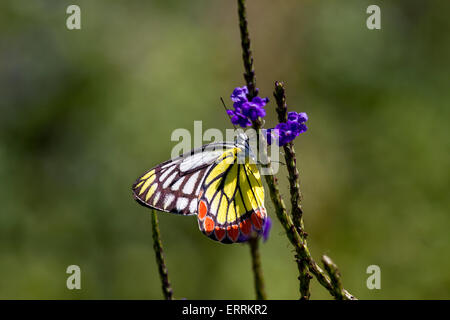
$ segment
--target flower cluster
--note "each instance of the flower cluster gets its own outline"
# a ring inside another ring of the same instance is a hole
[[[250,102],[247,97],[248,93],[248,89],[245,85],[243,88],[238,87],[234,89],[233,93],[231,95],[231,99],[233,103],[234,110],[227,110],[228,115],[231,117],[231,121],[234,125],[238,125],[244,128],[252,125],[252,121],[258,120],[258,117],[265,117],[266,113],[264,108],[269,100],[268,98],[261,98],[256,96]]]
[[[227,112],[230,117],[233,124],[244,128],[252,125],[252,121],[265,117],[266,113],[265,106],[269,100],[268,98],[262,98],[258,96],[249,101],[247,96],[249,92],[247,86],[236,87],[230,97],[233,102],[233,106],[234,110],[229,109]],[[278,124],[273,128],[266,130],[267,141],[270,146],[274,139],[278,138],[278,145],[282,146],[292,141],[300,134],[308,130],[305,123],[308,119],[306,113],[289,112],[287,122]]]
[[[272,144],[273,138],[278,138],[278,145],[282,146],[294,140],[298,136],[302,133],[307,131],[307,127],[305,123],[308,119],[307,113],[288,112],[288,118],[286,123],[281,123],[277,124],[275,128],[269,129],[266,130],[267,140],[267,144]]]

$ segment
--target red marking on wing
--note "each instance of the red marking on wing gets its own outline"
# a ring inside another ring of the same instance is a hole
[[[263,220],[260,212],[259,210],[253,213],[252,212],[251,218],[253,225],[257,230],[261,230],[261,229],[263,225]]]
[[[208,235],[214,230],[214,226],[215,224],[213,220],[209,217],[206,217],[206,218],[204,222],[204,227],[205,231]]]
[[[243,234],[247,236],[250,234],[251,230],[251,223],[250,219],[246,219],[240,223],[240,228]]]
[[[227,227],[227,234],[230,240],[234,242],[236,242],[238,238],[239,234],[239,231],[238,226],[234,225],[230,227]]]
[[[226,232],[225,229],[221,228],[220,228],[216,226],[214,232],[216,237],[218,241],[222,241],[225,236]]]
[[[202,200],[199,203],[198,212],[198,216],[200,220],[203,220],[205,217],[207,213],[207,207],[206,203]]]

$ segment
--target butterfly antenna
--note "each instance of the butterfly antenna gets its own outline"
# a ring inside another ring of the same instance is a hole
[[[280,161],[272,160],[271,162],[279,163],[280,164],[286,166],[286,164],[285,163]]]
[[[286,164],[280,161],[272,160],[271,161],[271,162],[278,163],[282,165],[286,166]],[[260,162],[257,163],[262,166],[263,164]]]
[[[220,97],[220,99],[224,108],[227,113],[228,109],[229,108],[227,108],[225,103],[222,97]],[[233,126],[235,130],[237,129],[235,125],[233,123]],[[231,116],[227,114],[229,117],[231,121]]]

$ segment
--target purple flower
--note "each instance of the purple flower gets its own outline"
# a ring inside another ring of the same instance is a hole
[[[288,121],[294,121],[300,123],[306,122],[308,119],[308,117],[306,113],[289,112],[288,115]]]
[[[228,115],[231,117],[231,121],[234,125],[238,125],[242,127],[246,127],[251,125],[251,123],[249,119],[240,112],[240,109],[236,110],[238,111],[228,110],[227,111]]]
[[[272,224],[272,222],[269,216],[267,216],[267,217],[264,224],[262,232],[262,236],[265,243],[268,239],[269,235]]]
[[[233,102],[234,110],[228,110],[227,113],[231,116],[231,120],[234,125],[238,125],[242,127],[246,127],[251,126],[251,121],[255,121],[260,117],[265,117],[266,113],[264,107],[270,99],[266,98],[254,97],[250,102],[247,97],[248,91],[247,86],[241,87],[243,88],[238,87],[234,89],[230,97]]]
[[[243,103],[241,108],[244,115],[246,115],[250,120],[254,121],[259,117],[265,117],[266,113],[265,109],[264,108],[264,104],[256,103],[254,101],[257,97],[252,100],[252,102],[247,102]]]
[[[234,103],[235,102],[247,101],[248,88],[245,86],[241,88],[240,87],[236,87],[231,95],[231,99]]]
[[[306,113],[288,112],[288,119],[286,123],[278,123],[274,129],[268,129],[266,135],[268,144],[272,144],[274,137],[278,138],[278,145],[282,146],[294,140],[298,136],[302,133],[307,132],[307,127],[304,122],[308,121],[308,117]]]
[[[284,145],[290,142],[296,138],[298,134],[297,133],[296,123],[280,123],[274,128],[278,130],[279,141],[279,145]]]
[[[299,134],[306,132],[308,128],[306,125],[306,124],[303,123],[299,125]]]
[[[252,103],[262,108],[263,107],[269,102],[269,100],[266,96],[266,98],[262,98],[258,96],[257,96],[252,99]]]
[[[274,129],[272,128],[268,129],[263,129],[263,133],[265,134],[268,146],[269,145],[271,145],[273,141],[276,137],[275,136]]]

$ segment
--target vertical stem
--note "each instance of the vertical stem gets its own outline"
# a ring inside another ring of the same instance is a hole
[[[242,53],[245,72],[244,73],[244,77],[246,81],[248,90],[248,99],[251,100],[257,95],[256,84],[256,80],[255,73],[253,69],[253,60],[252,53],[250,49],[250,40],[248,30],[248,26],[246,16],[245,0],[238,0],[238,9],[239,23],[241,39]]]
[[[289,239],[295,248],[297,253],[296,257],[300,274],[299,278],[300,282],[300,290],[302,294],[302,299],[309,299],[309,282],[311,278],[310,272],[314,275],[321,285],[327,289],[336,299],[346,299],[350,300],[357,299],[346,290],[339,286],[339,283],[330,279],[320,267],[313,259],[308,248],[306,240],[306,234],[303,229],[302,212],[300,204],[301,195],[298,180],[298,172],[296,166],[295,152],[292,144],[288,144],[285,149],[285,157],[289,173],[290,188],[292,199],[292,209],[293,221],[286,215],[284,206],[277,210],[279,206],[275,205],[278,216],[283,218],[279,220],[285,228]],[[276,82],[274,95],[277,101],[277,110],[280,122],[286,122],[287,112],[283,84]],[[269,190],[277,193],[278,189],[273,187],[270,176],[266,176],[269,186]],[[272,198],[273,201],[277,201],[282,203],[282,198],[276,194]],[[333,273],[330,277],[337,275],[337,266],[333,264]],[[328,260],[323,263],[326,264]]]
[[[270,196],[275,208],[275,211],[279,220],[286,232],[288,238],[296,250],[296,254],[295,256],[299,272],[300,289],[301,299],[306,300],[310,298],[309,284],[312,277],[308,272],[310,264],[315,264],[310,255],[309,250],[304,239],[301,237],[293,223],[291,218],[288,214],[283,200],[279,191],[277,179],[271,174],[269,174],[264,176],[269,189]]]
[[[241,39],[241,43],[243,54],[244,70],[245,68],[244,76],[249,91],[248,98],[250,100],[257,95],[257,91],[255,85],[256,82],[255,73],[253,69],[253,60],[250,48],[250,42],[246,17],[245,0],[238,0],[238,11]],[[270,191],[270,195],[274,204],[278,218],[286,229],[288,237],[290,238],[291,242],[299,244],[303,241],[298,235],[292,222],[287,213],[285,205],[281,197],[278,187],[277,179],[272,175],[264,175]],[[302,298],[309,299],[309,281],[310,277],[307,271],[307,262],[302,258],[303,255],[297,245],[297,252],[296,259],[300,274],[299,279],[306,279],[302,282],[301,289],[301,294]],[[253,128],[258,131],[262,126],[262,121],[259,119],[253,122]],[[258,154],[263,153],[263,158],[267,158],[265,150],[259,150]],[[259,141],[256,143],[259,147]],[[258,140],[260,135],[257,135]]]
[[[153,209],[151,215],[152,227],[153,247],[155,252],[156,260],[162,284],[162,289],[165,300],[173,300],[173,293],[168,277],[168,273],[165,262],[164,257],[161,239],[160,238],[160,234],[158,220],[156,212]]]
[[[245,0],[238,0],[238,12],[243,61],[244,65],[244,78],[246,82],[249,93],[248,92],[247,98],[251,101],[257,94],[255,73],[253,69],[253,60],[250,48],[250,41],[246,16]],[[252,237],[249,242],[252,260],[252,268],[254,275],[254,279],[256,295],[258,300],[266,299],[263,276],[260,259],[259,244],[259,239],[256,237]],[[257,123],[260,123],[259,118]]]
[[[252,268],[254,276],[254,279],[256,294],[258,300],[266,300],[267,298],[264,286],[264,282],[262,272],[260,256],[259,247],[259,237],[252,237],[249,241],[250,248],[252,260]]]
[[[290,186],[291,204],[291,214],[293,219],[293,223],[303,241],[305,246],[307,246],[306,238],[307,234],[304,230],[304,225],[302,216],[303,212],[301,205],[301,194],[299,182],[299,175],[293,142],[290,142],[283,146],[285,155],[286,164],[289,175],[288,177]],[[308,272],[308,262],[297,255],[296,257],[298,262],[299,271],[300,291],[302,299],[309,299],[310,295],[309,286],[311,276]],[[287,108],[284,87],[283,83],[276,81],[274,95],[277,105],[276,111],[278,115],[278,119],[280,123],[287,121]]]
[[[292,215],[294,224],[298,229],[300,234],[305,238],[303,222],[302,217],[303,213],[301,205],[301,194],[299,182],[299,173],[296,165],[297,163],[293,142],[288,142],[284,147],[286,164],[289,175],[290,190],[292,210]],[[284,86],[282,82],[276,81],[274,95],[277,105],[276,111],[277,111],[278,116],[279,123],[287,121],[287,109]]]
[[[278,218],[285,230],[288,238],[296,251],[296,259],[300,273],[300,277],[304,279],[300,286],[303,300],[309,298],[309,280],[311,276],[308,271],[314,275],[322,286],[326,288],[335,298],[336,296],[336,283],[332,282],[330,279],[320,267],[313,259],[306,244],[306,234],[303,230],[303,223],[301,218],[300,196],[296,201],[296,207],[300,209],[295,214],[294,220],[298,220],[294,224],[291,218],[288,214],[283,200],[279,191],[277,178],[272,174],[267,174],[264,176],[269,189],[269,193],[275,209]],[[246,17],[245,4],[245,0],[237,0],[238,6],[239,21],[244,67],[245,71],[244,76],[249,91],[248,98],[250,100],[257,95],[255,73],[253,69],[253,60],[250,49],[250,42]],[[341,294],[343,299],[357,299],[344,289],[338,289]],[[253,121],[252,126],[257,131],[262,128],[263,121],[259,118],[255,121]],[[267,159],[267,151],[263,149],[258,151],[258,155],[262,152],[262,158]],[[270,170],[270,163],[263,165]],[[300,195],[299,188],[297,193]],[[292,153],[295,154],[292,148]]]

